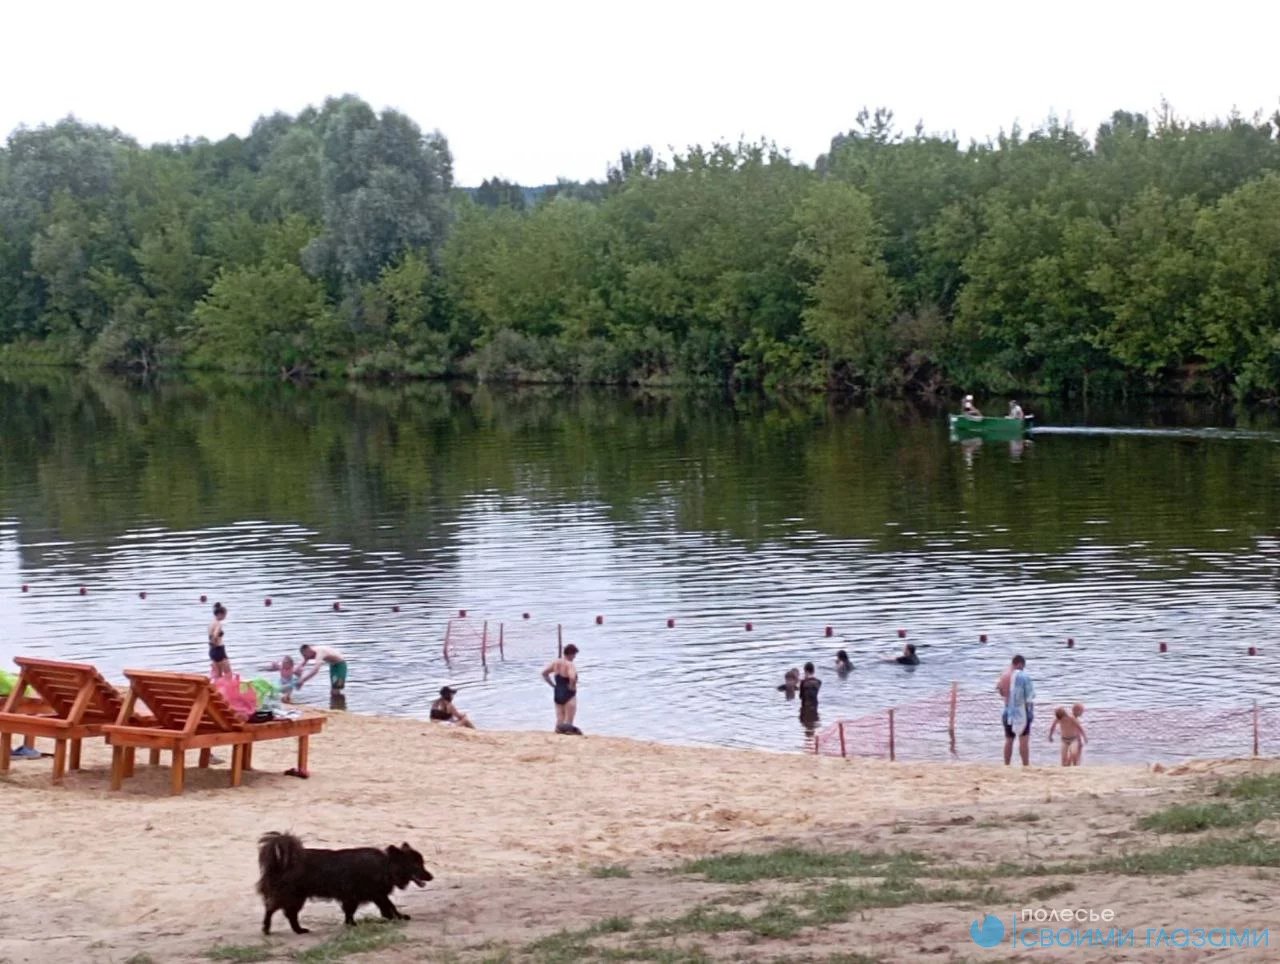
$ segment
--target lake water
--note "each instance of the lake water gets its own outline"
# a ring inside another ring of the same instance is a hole
[[[230,608],[225,637],[232,662],[243,670],[310,641],[339,646],[351,659],[348,710],[422,716],[441,684],[459,688],[458,703],[484,728],[551,729],[551,697],[538,672],[556,649],[556,626],[582,649],[579,723],[586,731],[682,742],[801,749],[806,734],[775,687],[785,669],[811,658],[822,667],[822,719],[857,715],[949,687],[987,691],[1013,651],[1025,653],[1043,702],[1081,700],[1100,707],[1236,706],[1280,696],[1271,646],[1280,571],[1280,428],[1273,415],[1240,416],[1182,406],[1104,410],[1032,405],[1049,429],[1027,445],[951,443],[943,413],[895,403],[856,407],[813,398],[788,403],[701,396],[531,390],[503,392],[456,386],[306,386],[212,378],[147,387],[54,371],[0,374],[0,659],[23,653],[95,662],[113,679],[127,666],[206,671],[205,631],[215,599]],[[923,664],[911,673],[876,660],[899,647],[898,628],[922,647]],[[843,681],[828,670],[836,648],[848,649],[858,669]],[[442,653],[448,620],[463,608],[469,619],[452,630],[452,659]],[[479,628],[504,647],[480,661]],[[320,679],[302,699],[328,704]]]

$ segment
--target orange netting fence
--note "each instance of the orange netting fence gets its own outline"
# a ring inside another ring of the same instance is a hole
[[[996,693],[966,693],[953,684],[953,688],[904,704],[832,723],[815,736],[813,751],[821,755],[878,758],[902,761],[952,761],[998,762],[1002,759],[1005,737],[1001,721],[1002,702]],[[1185,709],[1127,709],[1087,707],[1082,719],[1087,739],[1083,754],[1084,762],[1146,762],[1209,758],[1234,758],[1280,753],[1280,708],[1255,704],[1246,706]],[[1046,742],[1057,704],[1045,700],[1036,704],[1030,735],[1032,762],[1058,759],[1060,744]]]
[[[491,661],[498,661],[510,656],[536,655],[549,658],[551,652],[561,656],[565,642],[562,627],[524,619],[510,622],[461,617],[450,619],[445,630],[442,649],[445,660],[464,660],[475,659],[486,665]]]

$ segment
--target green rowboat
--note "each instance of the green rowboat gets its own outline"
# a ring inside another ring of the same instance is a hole
[[[1034,427],[1034,418],[1030,416],[1020,419],[1001,417],[978,417],[951,414],[949,417],[951,436],[958,439],[973,438],[1000,440],[1018,440],[1031,433]]]

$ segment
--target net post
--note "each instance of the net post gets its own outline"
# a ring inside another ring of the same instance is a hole
[[[563,648],[562,625],[557,623],[557,653],[558,657],[563,657]]]
[[[892,763],[896,758],[895,735],[895,712],[894,708],[888,708],[889,756]]]
[[[488,623],[487,620],[483,623],[481,653],[482,665],[487,665],[487,631]]]
[[[949,743],[949,748],[952,755],[956,755],[956,731],[955,733],[958,695],[958,681],[953,681],[951,688],[949,703],[948,729]]]
[[[504,623],[500,622],[499,626],[498,647],[499,645],[500,656],[505,656],[504,643]]]
[[[447,661],[449,653],[449,643],[453,620],[449,619],[447,623],[445,637],[444,639],[443,652],[444,657]]]
[[[838,731],[842,758],[847,758],[847,753],[845,726],[844,721],[842,720],[838,722]]]
[[[1252,755],[1256,758],[1259,754],[1259,711],[1256,699],[1253,704],[1252,715]]]

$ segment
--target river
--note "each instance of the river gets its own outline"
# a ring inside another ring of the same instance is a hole
[[[1280,573],[1280,428],[1274,416],[1149,403],[1106,409],[1028,403],[1048,429],[1025,444],[960,445],[948,440],[944,412],[896,402],[859,406],[818,398],[783,401],[700,395],[485,388],[455,385],[304,385],[215,377],[173,380],[153,387],[53,370],[0,374],[0,659],[23,653],[94,662],[115,679],[126,666],[205,671],[205,631],[213,601],[227,605],[226,642],[233,664],[244,672],[307,641],[337,646],[351,659],[347,710],[422,716],[440,685],[456,686],[459,704],[484,728],[551,729],[551,697],[538,672],[555,651],[557,628],[581,649],[580,725],[590,733],[787,750],[806,745],[795,707],[775,690],[785,669],[811,659],[820,665],[823,721],[916,699],[952,685],[986,692],[1014,650],[1025,654],[1042,698],[1110,707],[1236,706],[1277,697],[1271,641]],[[921,647],[922,665],[910,671],[878,661],[901,646],[897,630]],[[829,670],[835,649],[846,648],[857,668],[844,680]],[[327,706],[320,679],[301,698]]]

